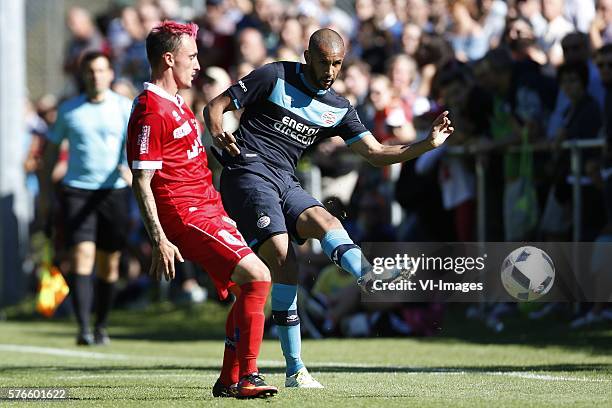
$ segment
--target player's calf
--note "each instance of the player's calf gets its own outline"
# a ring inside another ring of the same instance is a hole
[[[300,319],[297,310],[297,285],[290,285],[274,283],[272,290],[272,318],[278,329],[278,333],[282,351],[286,361],[286,375],[288,377],[294,374],[305,366],[301,359],[301,346]]]
[[[241,380],[238,387],[240,397],[253,397],[268,393],[277,393],[276,387],[268,387],[258,374],[257,359],[262,341],[265,318],[263,311],[271,286],[269,270],[253,253],[240,260],[231,278],[240,285],[240,293],[234,306],[235,310],[234,320],[235,326],[236,352],[239,365],[239,376]]]

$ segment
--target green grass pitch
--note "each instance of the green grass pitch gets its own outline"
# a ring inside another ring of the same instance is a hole
[[[261,348],[260,367],[269,383],[279,386],[279,395],[270,399],[243,401],[211,398],[211,387],[217,377],[223,349],[222,326],[225,308],[211,304],[186,310],[162,304],[142,311],[117,311],[112,316],[110,333],[114,342],[108,347],[81,348],[74,345],[74,323],[64,320],[17,319],[18,314],[8,311],[8,319],[0,322],[0,387],[67,387],[71,400],[64,402],[0,402],[0,406],[50,406],[117,407],[231,406],[352,407],[490,407],[495,406],[538,407],[581,406],[612,407],[612,327],[603,325],[579,332],[569,331],[566,321],[556,320],[535,323],[522,318],[509,321],[507,330],[499,334],[488,332],[479,322],[466,321],[460,311],[449,312],[438,337],[414,338],[304,340],[303,357],[310,370],[327,388],[320,390],[284,390],[284,365],[277,340],[266,340]]]

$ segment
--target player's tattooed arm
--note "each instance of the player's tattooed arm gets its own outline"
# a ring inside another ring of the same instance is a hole
[[[237,109],[230,96],[225,92],[211,100],[206,106],[203,111],[203,115],[207,128],[211,134],[214,145],[219,148],[227,151],[233,156],[241,153],[236,143],[236,139],[231,132],[228,132],[223,129],[223,113],[229,111]]]
[[[371,164],[378,167],[386,166],[391,164],[404,162],[415,158],[426,152],[442,145],[454,130],[448,117],[448,111],[443,112],[445,113],[440,114],[433,124],[430,132],[428,136],[425,140],[409,145],[382,145],[370,134],[366,136],[357,142],[350,145],[352,150],[366,159]]]
[[[158,244],[165,235],[158,218],[156,205],[150,184],[156,170],[133,170],[133,181],[132,186],[142,217],[146,229],[153,243]]]
[[[156,170],[152,170],[132,169],[133,175],[132,188],[137,201],[144,224],[152,242],[152,256],[151,267],[149,273],[154,276],[159,280],[163,275],[167,281],[175,277],[174,259],[177,258],[180,262],[184,262],[183,258],[180,253],[179,249],[167,239],[160,222],[157,213],[157,209],[153,193],[151,187],[151,181]]]

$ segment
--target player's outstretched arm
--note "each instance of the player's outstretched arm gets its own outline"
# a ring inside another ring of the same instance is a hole
[[[167,239],[163,230],[157,214],[157,210],[153,194],[150,186],[155,170],[142,170],[132,169],[133,175],[132,188],[136,198],[144,224],[152,242],[152,258],[149,274],[155,276],[159,281],[163,275],[167,281],[175,277],[175,272],[174,261],[175,257],[181,262],[185,262],[178,248]]]
[[[378,167],[386,166],[391,164],[404,162],[415,158],[426,152],[442,145],[454,130],[448,117],[448,111],[445,111],[437,117],[433,123],[429,134],[427,138],[420,142],[409,145],[382,145],[375,139],[373,135],[369,134],[364,137],[350,146],[352,150],[366,159],[371,164]]]
[[[223,113],[227,111],[235,110],[235,107],[230,96],[224,93],[212,99],[205,107],[203,111],[203,116],[207,127],[211,134],[214,145],[219,148],[228,151],[233,157],[241,153],[236,143],[236,139],[231,132],[228,132],[223,129]]]

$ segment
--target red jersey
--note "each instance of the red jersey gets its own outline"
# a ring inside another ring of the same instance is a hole
[[[163,227],[172,230],[166,232],[170,236],[175,227],[181,226],[189,214],[197,210],[203,211],[207,218],[225,214],[221,202],[220,196],[212,184],[211,173],[207,166],[207,156],[200,139],[201,128],[193,113],[185,103],[180,95],[173,96],[154,84],[146,83],[143,91],[134,102],[128,126],[127,157],[130,169],[156,170],[151,183],[159,217]]]

